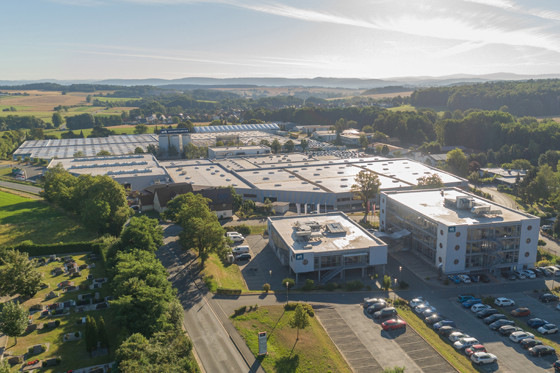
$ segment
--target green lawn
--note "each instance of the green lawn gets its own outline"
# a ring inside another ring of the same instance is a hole
[[[234,289],[240,289],[244,291],[248,290],[243,278],[243,277],[237,264],[224,264],[218,257],[216,254],[211,254],[205,264],[205,268],[203,272],[205,280],[211,291],[215,292],[217,288]]]
[[[413,106],[408,104],[406,105],[402,105],[397,107],[393,107],[388,109],[390,111],[397,111],[395,112],[404,111],[408,111],[415,112],[418,110]]]
[[[296,329],[291,328],[288,323],[295,311],[284,311],[283,306],[262,306],[255,310],[247,312],[239,316],[232,318],[233,324],[240,333],[255,356],[258,354],[258,332],[266,331],[268,335],[268,355],[262,359],[262,365],[266,372],[318,372],[322,373],[331,372],[351,372],[350,368],[319,322],[314,317],[310,319],[310,326],[299,331],[299,340],[296,342]]]
[[[56,328],[33,331],[18,338],[17,345],[14,346],[14,339],[9,338],[6,351],[13,355],[20,355],[25,353],[29,347],[38,344],[49,344],[48,350],[27,360],[42,359],[59,356],[63,359],[61,365],[40,371],[51,373],[65,371],[72,369],[110,362],[114,358],[113,354],[92,359],[86,351],[84,335],[85,331],[85,325],[78,325],[76,321],[89,314],[98,320],[101,315],[104,319],[110,344],[113,353],[117,342],[120,330],[118,325],[114,321],[114,311],[111,308],[107,309],[77,313],[72,311],[69,315],[53,317],[40,317],[39,312],[32,315],[33,323],[39,324],[60,319],[61,325]],[[44,281],[50,287],[42,290],[32,298],[23,303],[27,308],[35,304],[40,304],[44,305],[71,300],[78,300],[78,294],[99,292],[101,298],[110,295],[109,285],[105,284],[101,289],[93,290],[82,290],[67,293],[57,290],[57,284],[62,281],[70,279],[68,275],[52,276],[51,272],[54,268],[63,266],[61,262],[53,262],[39,268],[44,277]],[[106,276],[102,261],[97,259],[95,268],[82,270],[80,278],[72,279],[77,287],[81,284],[90,285],[90,281],[86,280],[87,275],[91,273],[96,278]],[[71,342],[63,342],[63,336],[67,333],[82,332],[82,340]],[[86,254],[73,256],[78,265],[86,263]],[[46,301],[45,296],[52,290],[59,293],[59,297]],[[14,366],[13,371],[18,367]]]
[[[137,101],[142,99],[140,98],[131,98],[111,97],[101,97],[95,96],[94,95],[93,100],[97,100],[103,102],[109,102],[116,103],[114,102],[120,103],[124,103],[128,101]]]
[[[86,241],[94,239],[97,235],[93,232],[86,229],[77,223],[75,218],[53,208],[43,201],[39,200],[34,200],[5,192],[0,192],[0,246],[5,245],[14,245],[29,240],[35,243],[46,243],[67,242]]]

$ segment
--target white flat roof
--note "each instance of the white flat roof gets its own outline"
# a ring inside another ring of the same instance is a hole
[[[361,250],[376,246],[386,246],[384,242],[370,234],[343,213],[331,213],[325,214],[285,217],[274,217],[270,218],[271,223],[276,230],[287,244],[297,253],[298,251],[305,252],[322,253],[346,250]],[[296,225],[301,226],[314,223],[320,225],[321,227],[319,232],[312,232],[309,240],[303,239],[296,234]],[[343,234],[336,234],[328,233],[325,228],[327,224],[338,224],[346,232]],[[312,248],[305,248],[310,244]]]
[[[386,192],[388,199],[396,201],[409,208],[414,210],[420,214],[429,217],[433,220],[448,226],[461,225],[472,225],[479,224],[515,222],[536,217],[525,213],[510,209],[506,207],[465,192],[455,188],[444,189],[444,195],[443,197],[440,189],[405,191],[399,192]],[[444,205],[444,198],[455,199],[458,197],[468,197],[474,199],[475,204],[485,205],[489,205],[492,211],[500,211],[500,214],[477,215],[468,209],[449,208]]]
[[[135,154],[134,155],[116,156],[104,156],[84,158],[76,158],[54,159],[49,164],[49,168],[56,166],[58,164],[62,164],[63,168],[73,174],[89,174],[94,176],[99,175],[120,176],[150,176],[167,175],[165,169],[161,167],[152,154]]]
[[[195,185],[213,186],[217,187],[226,186],[233,186],[237,188],[251,188],[249,185],[227,170],[221,167],[217,164],[209,160],[177,160],[171,161],[161,162],[174,182],[186,182]]]

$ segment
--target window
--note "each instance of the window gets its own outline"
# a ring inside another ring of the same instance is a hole
[[[455,259],[454,262],[455,265],[459,264],[459,260],[457,259]]]
[[[528,225],[530,226],[527,226],[527,230],[530,231],[532,230],[532,225]]]
[[[456,232],[455,236],[456,234],[456,237],[460,237],[461,233],[460,232]]]
[[[460,245],[456,245],[455,248],[456,251],[460,250]]]

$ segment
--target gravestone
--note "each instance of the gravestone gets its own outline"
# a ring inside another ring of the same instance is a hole
[[[43,363],[43,367],[47,367],[59,365],[61,361],[60,357],[55,357],[57,358],[52,358],[44,360]]]
[[[43,345],[39,344],[37,345],[35,345],[30,348],[30,352],[34,355],[41,354],[45,349]]]
[[[13,365],[23,363],[23,356],[13,356],[8,359],[8,363],[11,365]]]
[[[58,297],[58,293],[55,293],[54,291],[50,291],[52,292],[49,292],[46,296],[47,301],[48,299],[52,299]]]

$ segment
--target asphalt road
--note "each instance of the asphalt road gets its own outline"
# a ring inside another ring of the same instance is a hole
[[[178,292],[178,297],[184,309],[184,325],[193,343],[195,352],[202,367],[207,373],[222,372],[264,372],[242,339],[228,320],[227,316],[212,299],[213,295],[207,291],[200,277],[194,255],[182,251],[176,238],[180,228],[174,225],[164,226],[164,245],[155,253],[169,273],[169,279]]]
[[[0,181],[0,187],[3,187],[15,190],[17,190],[33,194],[39,194],[39,192],[43,189],[41,188],[29,185],[22,184],[9,182],[5,181]]]

